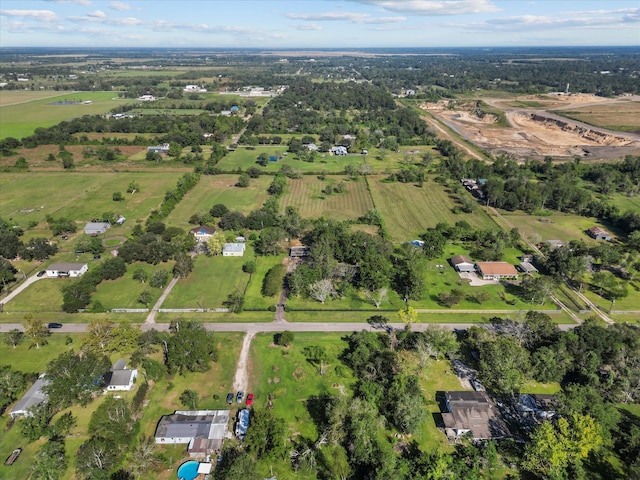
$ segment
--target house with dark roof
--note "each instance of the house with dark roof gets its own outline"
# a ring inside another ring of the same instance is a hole
[[[10,416],[15,419],[20,416],[32,416],[31,410],[32,408],[41,404],[46,401],[47,395],[44,391],[44,387],[49,383],[46,379],[46,374],[42,373],[31,387],[17,403],[9,413]]]
[[[477,270],[480,275],[485,280],[518,279],[518,273],[514,265],[507,262],[478,262],[476,265]]]
[[[81,276],[88,271],[88,265],[85,263],[54,263],[46,268],[46,276],[52,278],[56,278],[77,277]]]
[[[230,416],[230,410],[202,410],[200,411],[177,411],[173,414],[162,416],[157,426],[154,438],[156,444],[186,444],[189,457],[202,458],[212,453],[221,452],[223,441],[227,434],[227,428]]]
[[[456,439],[469,433],[474,440],[497,438],[504,438],[510,435],[507,427],[500,415],[493,402],[485,391],[444,391],[445,411],[441,414],[447,436],[451,439]]]
[[[138,375],[137,369],[128,369],[125,360],[121,359],[116,362],[110,371],[105,374],[104,379],[104,383],[106,391],[128,391],[132,390]]]
[[[311,252],[311,248],[308,246],[292,246],[289,250],[289,257],[294,258],[300,258],[307,257],[309,256]]]
[[[588,229],[587,232],[589,236],[596,240],[600,240],[611,241],[613,237],[609,232],[602,228],[597,226],[595,226]]]
[[[197,241],[203,242],[207,240],[212,237],[215,232],[214,228],[207,226],[198,226],[200,227],[195,227],[190,230],[190,233],[195,237]]]
[[[449,261],[456,271],[461,272],[475,272],[475,263],[468,256],[462,255],[457,255],[450,258]]]

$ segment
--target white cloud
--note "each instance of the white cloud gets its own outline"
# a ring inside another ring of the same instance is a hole
[[[293,29],[304,31],[318,31],[323,29],[320,25],[313,23],[308,23],[306,24],[295,24],[291,25]]]
[[[588,15],[573,13],[575,14],[569,14],[565,17],[551,16],[543,16],[527,15],[497,18],[472,25],[477,29],[485,30],[504,31],[540,30],[549,29],[601,27],[608,28],[620,28],[621,23],[640,22],[640,16],[633,17],[632,15]]]
[[[46,0],[44,1],[48,1],[56,3],[69,3],[81,5],[85,6],[89,6],[93,3],[89,0]]]
[[[403,13],[417,15],[451,15],[471,14],[490,13],[502,10],[496,6],[489,0],[400,0],[347,0],[352,2],[370,5],[379,7],[386,11]]]
[[[0,16],[15,17],[32,18],[40,21],[51,22],[59,20],[57,16],[53,11],[49,10],[17,10],[0,10]]]
[[[116,1],[109,3],[109,8],[114,10],[123,11],[131,10],[132,8],[131,6],[125,3],[117,1]]]
[[[295,20],[310,21],[344,21],[359,24],[376,24],[397,23],[407,20],[403,17],[374,17],[367,13],[343,12],[337,12],[331,12],[308,14],[293,14],[295,13],[286,14],[287,17]]]
[[[106,18],[106,14],[100,10],[95,10],[95,11],[88,13],[87,16],[88,17],[99,19],[104,19]]]
[[[73,16],[67,17],[67,20],[76,23],[96,23],[119,26],[123,25],[127,26],[136,25],[141,25],[145,22],[135,17],[117,18],[109,18],[102,10],[96,10],[84,16]]]

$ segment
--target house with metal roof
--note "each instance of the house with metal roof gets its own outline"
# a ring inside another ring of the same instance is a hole
[[[461,272],[475,272],[475,263],[468,256],[462,255],[457,255],[450,258],[449,261],[456,271]]]
[[[246,243],[225,243],[222,254],[225,256],[243,256],[246,248]]]
[[[85,234],[89,235],[94,236],[105,233],[111,226],[110,222],[89,222],[85,225],[84,230]]]
[[[493,402],[485,391],[444,391],[445,411],[441,413],[447,437],[455,439],[470,433],[474,440],[509,437],[510,433],[505,423],[502,419]]]
[[[39,405],[46,401],[48,395],[44,392],[44,388],[48,383],[45,375],[43,372],[37,379],[32,386],[18,402],[9,413],[11,417],[15,419],[20,416],[32,416],[30,410],[34,407]]]
[[[205,457],[212,453],[221,451],[223,441],[227,434],[227,428],[230,416],[230,410],[202,410],[198,411],[176,411],[171,415],[166,415],[161,418],[155,431],[155,444],[187,444],[187,451],[191,457],[198,458]]]
[[[127,364],[125,360],[121,359],[116,362],[110,371],[105,374],[104,379],[104,383],[107,391],[129,391],[133,389],[138,373],[137,369],[126,369]]]
[[[88,265],[85,263],[54,263],[46,268],[46,276],[51,278],[68,277],[79,277],[88,271]]]

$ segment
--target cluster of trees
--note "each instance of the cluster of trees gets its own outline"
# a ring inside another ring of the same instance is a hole
[[[307,79],[294,79],[283,93],[274,99],[265,107],[260,115],[254,115],[248,124],[245,140],[250,143],[249,135],[277,134],[292,131],[317,135],[321,143],[331,145],[348,134],[356,137],[355,150],[378,145],[383,138],[393,137],[399,145],[412,144],[415,140],[421,143],[432,140],[432,136],[418,114],[412,110],[396,105],[392,96],[385,88],[367,83],[353,83],[313,82]],[[355,116],[355,120],[347,118],[348,112]],[[306,142],[298,139],[300,147]]]
[[[177,181],[175,188],[167,191],[159,208],[153,210],[147,218],[147,225],[160,221],[168,216],[170,213],[189,190],[193,188],[200,180],[200,175],[197,173],[186,173]]]
[[[39,237],[31,239],[25,243],[20,239],[24,232],[23,229],[1,218],[0,219],[0,259],[4,260],[0,270],[5,271],[12,270],[13,267],[6,266],[8,260],[14,259],[18,257],[30,261],[35,260],[42,261],[54,255],[57,251],[57,245],[50,243],[48,239]],[[9,278],[5,281],[12,281]]]
[[[105,280],[114,280],[124,275],[126,271],[126,267],[125,260],[121,257],[110,258],[101,263],[97,268],[93,268],[87,272],[81,277],[70,282],[62,287],[63,301],[62,310],[68,313],[76,313],[88,306],[91,302],[91,296],[96,290],[98,284]],[[98,304],[94,304],[94,311],[103,311],[103,307]]]

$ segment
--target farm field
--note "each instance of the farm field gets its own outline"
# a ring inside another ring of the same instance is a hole
[[[186,278],[180,279],[163,304],[163,308],[223,308],[222,302],[226,300],[228,295],[236,290],[244,292],[250,276],[242,271],[242,265],[253,258],[253,251],[248,247],[243,257],[225,257],[221,256],[209,257],[201,255],[195,258],[194,271]]]
[[[374,208],[374,204],[368,191],[366,182],[363,177],[351,182],[347,177],[329,176],[325,180],[321,180],[314,176],[305,176],[300,179],[288,179],[285,192],[280,201],[281,209],[291,206],[297,208],[301,216],[307,218],[314,218],[323,217],[339,220],[355,220],[370,210]],[[342,182],[345,192],[328,195],[323,194],[322,190],[329,185],[335,186]]]
[[[572,108],[553,110],[553,112],[566,117],[599,127],[626,132],[640,132],[640,101],[637,97],[617,101],[614,103],[608,103],[591,104],[583,106],[572,106]]]
[[[15,173],[3,174],[0,178],[0,217],[8,219],[26,227],[29,222],[42,222],[47,214],[56,217],[64,216],[84,223],[110,210],[123,215],[132,221],[118,228],[129,231],[135,219],[144,219],[150,211],[161,203],[165,191],[173,187],[177,178],[176,173],[99,173],[54,172],[50,173]],[[125,193],[131,181],[139,183],[140,190],[133,194]],[[121,192],[126,199],[122,202],[113,202],[112,197],[114,192]]]
[[[497,229],[496,225],[484,211],[477,209],[475,213],[468,214],[464,213],[454,214],[453,210],[457,205],[446,191],[445,187],[434,182],[425,182],[423,187],[418,187],[414,184],[392,183],[385,183],[382,176],[368,176],[368,180],[375,208],[382,214],[385,227],[389,233],[392,240],[397,242],[415,239],[429,227],[433,227],[440,222],[445,222],[452,225],[459,221],[466,221],[475,228],[486,229]]]
[[[519,229],[523,237],[534,243],[543,242],[549,240],[560,240],[566,242],[581,239],[587,243],[594,242],[585,232],[588,228],[595,226],[601,226],[614,234],[616,231],[605,225],[601,225],[595,218],[586,217],[575,215],[554,212],[550,215],[539,216],[526,214],[522,212],[516,212],[500,211],[501,215],[513,225]]]
[[[131,102],[131,100],[117,99],[117,92],[67,92],[53,98],[42,98],[17,105],[0,106],[0,139],[8,137],[21,138],[33,134],[36,128],[52,126],[61,122],[84,115],[99,114],[105,113],[116,106]],[[88,101],[92,104],[51,105],[51,102],[74,101]]]
[[[194,227],[187,222],[193,214],[210,210],[216,204],[224,204],[231,210],[238,210],[245,214],[260,208],[268,197],[267,189],[272,179],[270,176],[262,176],[256,179],[251,179],[249,187],[243,188],[234,186],[238,180],[238,175],[202,175],[198,184],[186,194],[181,201],[166,219],[167,225],[176,226],[189,230]]]
[[[0,107],[3,107],[16,104],[20,104],[49,98],[53,98],[70,94],[67,92],[63,92],[51,90],[40,91],[10,90],[4,90],[0,90]]]

